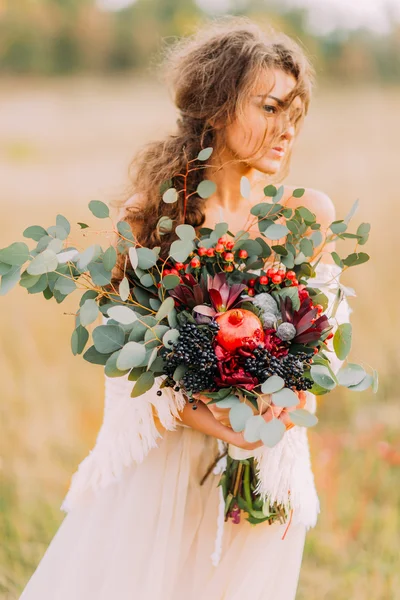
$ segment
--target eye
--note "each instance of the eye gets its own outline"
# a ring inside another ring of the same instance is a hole
[[[263,108],[264,111],[269,113],[272,114],[276,114],[277,110],[277,108],[275,106],[271,105],[264,105]],[[270,108],[271,110],[271,111],[269,110]]]

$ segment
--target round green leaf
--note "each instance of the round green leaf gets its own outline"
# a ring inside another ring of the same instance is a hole
[[[339,384],[346,387],[359,385],[366,375],[365,370],[359,365],[353,363],[349,363],[341,368],[337,373],[337,377]]]
[[[213,151],[213,148],[211,147],[206,147],[199,152],[197,156],[197,159],[201,161],[205,161],[209,159]]]
[[[216,184],[213,181],[209,180],[202,180],[197,187],[197,192],[200,197],[204,199],[208,198],[213,194],[214,194],[217,188]]]
[[[281,407],[291,407],[295,406],[299,403],[299,399],[297,395],[290,388],[284,388],[272,394],[272,400],[275,405]]]
[[[80,309],[80,321],[83,326],[89,325],[97,319],[99,311],[98,310],[98,305],[94,299],[87,299],[83,304]]]
[[[39,241],[42,237],[47,235],[47,232],[43,227],[39,226],[30,226],[24,230],[23,235],[24,237],[32,239],[36,241]]]
[[[41,276],[42,275],[29,275],[26,271],[21,274],[20,285],[25,288],[28,289],[34,286],[39,280]]]
[[[170,250],[170,254],[173,259],[178,262],[184,262],[192,251],[193,249],[193,242],[179,240],[175,240],[171,245]]]
[[[100,201],[96,200],[93,200],[89,202],[89,208],[92,213],[92,214],[98,218],[105,218],[109,217],[109,210],[108,206],[104,203]]]
[[[55,225],[57,226],[52,226],[47,229],[47,233],[52,237],[56,239],[63,240],[64,240],[68,237],[68,233],[67,232],[63,227],[59,226]]]
[[[306,410],[301,408],[290,412],[290,418],[294,424],[300,426],[309,427],[314,426],[318,422],[318,418],[313,414]]]
[[[220,408],[231,408],[239,403],[240,403],[240,401],[239,397],[233,394],[231,394],[227,396],[227,397],[217,401],[216,403],[219,409]]]
[[[117,368],[122,371],[135,367],[139,366],[142,362],[146,354],[146,347],[143,345],[133,341],[125,343],[117,359],[116,364]]]
[[[232,429],[236,432],[242,431],[245,429],[246,423],[249,418],[253,416],[253,412],[252,408],[248,405],[241,402],[239,404],[235,404],[229,411],[229,418]]]
[[[76,260],[77,264],[77,268],[81,271],[85,271],[89,263],[96,260],[100,256],[102,249],[100,245],[94,244],[85,249],[82,253],[80,253]]]
[[[157,230],[159,231],[160,235],[163,235],[168,232],[171,232],[173,228],[173,222],[170,218],[166,216],[162,216],[159,220],[157,224]]]
[[[180,277],[176,275],[166,275],[166,276],[162,278],[162,285],[168,290],[175,288],[180,282]]]
[[[259,441],[261,438],[260,434],[261,432],[261,427],[264,425],[265,421],[262,416],[258,415],[254,415],[249,418],[246,423],[244,431],[244,438],[247,442],[252,443]]]
[[[274,223],[268,227],[267,228],[264,233],[264,234],[268,239],[273,240],[278,240],[283,237],[287,235],[289,232],[289,230],[285,225]]]
[[[54,271],[57,269],[58,264],[58,260],[55,252],[49,249],[46,249],[35,257],[30,263],[27,268],[27,272],[32,275],[42,274]]]
[[[21,242],[16,242],[5,248],[0,250],[0,259],[2,262],[12,266],[22,266],[29,258],[29,251],[28,247],[25,243]]]
[[[90,273],[91,278],[94,284],[100,286],[104,286],[109,284],[111,280],[111,272],[106,270],[102,262],[92,262],[88,264],[88,269]]]
[[[145,270],[149,269],[154,266],[157,262],[157,257],[156,253],[152,250],[148,248],[138,248],[136,249],[138,260],[138,264],[139,268]]]
[[[279,419],[275,418],[268,422],[265,422],[260,428],[260,437],[265,446],[274,447],[282,438],[286,430],[285,425]]]
[[[170,204],[175,203],[178,199],[178,193],[176,189],[174,188],[169,188],[164,192],[162,197],[164,202]]]
[[[267,197],[272,197],[276,196],[277,192],[277,188],[274,185],[270,184],[271,185],[267,185],[264,189],[264,195]]]
[[[127,306],[116,305],[108,309],[107,313],[109,317],[115,320],[124,325],[128,325],[137,321],[137,317],[136,313],[132,309]]]
[[[55,238],[51,240],[47,246],[47,249],[49,249],[53,250],[56,254],[60,252],[62,250],[63,246],[63,240],[56,238]]]
[[[66,231],[67,235],[69,235],[71,230],[71,227],[69,221],[63,216],[64,215],[58,214],[56,218],[56,226],[59,227],[60,227]]]
[[[92,364],[105,365],[110,355],[109,353],[104,353],[104,354],[97,351],[94,345],[90,347],[89,347],[87,351],[83,354],[83,359]]]
[[[107,377],[119,377],[127,374],[131,369],[120,370],[117,366],[117,361],[120,355],[121,351],[122,350],[118,350],[111,355],[107,360],[104,371]]]
[[[345,232],[347,228],[347,224],[343,221],[334,221],[330,226],[331,231],[336,234],[339,234]]]
[[[112,246],[111,246],[104,252],[103,259],[103,265],[106,271],[110,271],[111,272],[115,265],[117,260],[117,254],[116,249]]]
[[[87,342],[89,338],[89,334],[87,330],[84,326],[79,325],[73,332],[71,338],[71,348],[74,355],[80,354],[82,353]]]
[[[359,384],[353,386],[349,386],[348,389],[352,391],[363,391],[370,387],[373,383],[373,378],[370,374],[366,374],[366,376],[361,381]]]
[[[143,286],[148,288],[152,286],[153,286],[154,282],[152,277],[150,273],[146,273],[140,277],[140,282]]]
[[[12,269],[1,277],[0,292],[0,296],[4,295],[14,287],[20,280],[20,267],[15,265],[10,268]]]
[[[124,276],[119,285],[119,294],[122,300],[122,301],[126,301],[128,298],[130,294],[130,289],[129,282],[126,276]]]
[[[352,340],[352,325],[349,323],[341,323],[338,327],[335,333],[333,340],[333,346],[336,354],[340,360],[344,360],[350,352]]]
[[[54,289],[58,291],[63,295],[67,295],[71,293],[77,289],[77,286],[75,282],[71,279],[61,276],[57,279],[57,280],[54,286]]]
[[[94,346],[97,351],[103,354],[111,353],[121,348],[124,343],[125,333],[122,327],[118,325],[100,325],[94,329],[92,334]]]
[[[178,225],[175,230],[175,232],[181,240],[186,241],[186,240],[191,241],[195,239],[196,237],[196,232],[194,228],[190,225],[184,224],[180,225]]]
[[[303,188],[298,188],[294,190],[292,194],[293,196],[294,197],[299,198],[303,196],[305,192],[305,189]]]
[[[137,380],[135,385],[131,393],[131,398],[137,397],[141,395],[146,392],[152,388],[155,380],[154,373],[150,371],[146,371],[140,375],[140,376]]]
[[[171,329],[165,333],[162,339],[163,344],[166,348],[171,349],[174,343],[175,344],[179,338],[179,331],[176,329]]]
[[[174,308],[174,299],[171,297],[167,297],[164,301],[158,310],[156,315],[155,318],[159,321],[160,321],[169,315],[169,314]]]
[[[283,388],[284,388],[285,384],[284,380],[280,377],[276,375],[275,374],[262,383],[261,389],[262,393],[267,394],[271,394],[277,392]]]
[[[323,388],[331,390],[336,387],[336,383],[332,377],[330,371],[326,366],[318,364],[312,365],[310,370],[313,381]]]

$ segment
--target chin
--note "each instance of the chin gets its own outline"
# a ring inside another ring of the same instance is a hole
[[[281,167],[281,160],[261,159],[250,166],[267,175],[276,175],[280,171]]]

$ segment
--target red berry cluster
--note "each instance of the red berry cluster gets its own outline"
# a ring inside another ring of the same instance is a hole
[[[222,262],[224,271],[227,272],[232,272],[234,269],[235,253],[236,255],[236,259],[245,260],[248,256],[247,250],[240,249],[234,253],[232,251],[234,247],[234,241],[230,240],[225,236],[221,236],[218,240],[215,246],[210,248],[198,247],[197,252],[191,259],[189,264],[192,269],[199,269],[202,265],[202,259],[217,258],[218,262]]]
[[[266,286],[278,286],[284,282],[290,282],[289,285],[292,286],[298,286],[299,284],[295,272],[291,270],[287,271],[283,269],[277,269],[271,268],[267,270],[266,275],[262,275],[257,278],[251,279],[247,282],[249,287],[246,293],[250,296],[255,296],[256,292],[255,288],[258,283],[257,287],[261,286],[265,286],[259,290],[264,292]]]

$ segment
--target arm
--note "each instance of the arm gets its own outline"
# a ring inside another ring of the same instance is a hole
[[[197,410],[193,410],[192,406],[187,402],[183,410],[179,412],[182,422],[196,430],[221,440],[227,443],[233,444],[245,449],[252,450],[264,444],[260,442],[250,444],[244,440],[243,432],[234,432],[231,428],[224,425],[214,417],[210,410],[201,400],[197,405]]]

